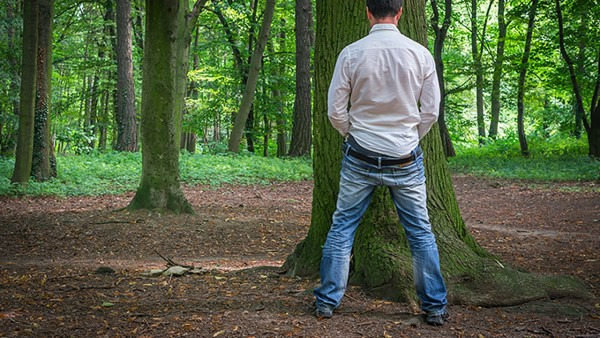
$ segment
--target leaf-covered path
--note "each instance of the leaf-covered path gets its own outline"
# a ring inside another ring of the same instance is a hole
[[[197,215],[174,216],[143,212],[130,213],[112,211],[126,205],[132,195],[76,198],[0,198],[0,239],[0,336],[69,336],[114,335],[155,336],[178,335],[203,336],[417,336],[529,336],[542,335],[594,337],[600,334],[599,299],[543,301],[510,308],[481,308],[451,305],[452,320],[441,329],[422,325],[411,304],[398,304],[372,298],[352,286],[337,315],[331,320],[317,320],[310,315],[310,290],[318,281],[277,275],[277,268],[305,235],[309,225],[312,181],[258,186],[225,186],[215,190],[200,186],[186,189],[186,195],[197,210]],[[528,183],[455,176],[454,181],[464,218],[479,242],[506,262],[531,272],[575,275],[585,282],[596,297],[600,296],[600,196],[598,183],[535,185]],[[154,250],[180,263],[203,267],[203,274],[175,278],[142,276],[143,271],[166,266]],[[94,272],[101,266],[111,267],[116,273],[102,274]]]

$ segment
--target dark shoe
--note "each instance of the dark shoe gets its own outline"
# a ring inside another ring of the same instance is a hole
[[[427,314],[425,322],[429,325],[436,326],[442,326],[446,322],[449,317],[449,313],[445,311],[446,312],[444,312],[440,314]]]
[[[325,318],[327,319],[332,317],[333,316],[333,312],[330,310],[325,310],[316,308],[314,312],[315,315],[318,319]]]
[[[318,319],[325,318],[331,318],[333,315],[333,309],[330,308],[326,305],[319,307],[315,302],[313,303],[314,307],[314,314]]]

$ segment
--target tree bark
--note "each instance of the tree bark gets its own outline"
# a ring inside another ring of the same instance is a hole
[[[34,0],[28,0],[24,2],[23,21],[23,46],[21,80],[18,136],[15,163],[13,175],[11,179],[13,183],[27,184],[31,173],[32,163],[33,141],[35,110],[36,76],[37,63],[38,17],[38,1]]]
[[[507,25],[505,21],[505,0],[498,0],[498,19],[499,33],[498,37],[496,59],[494,65],[494,70],[492,83],[491,104],[491,112],[490,127],[488,135],[491,139],[496,139],[498,132],[498,128],[500,112],[500,89],[503,66]]]
[[[181,27],[185,22],[186,6],[178,1],[168,0],[146,0],[146,35],[143,64],[142,105],[141,135],[143,144],[142,153],[142,175],[140,184],[135,196],[128,206],[129,209],[161,209],[179,213],[193,213],[193,209],[182,193],[179,180],[179,143],[177,132],[176,104],[179,99],[178,83],[181,79],[178,75],[182,44],[178,38]]]
[[[439,12],[437,2],[437,0],[431,0],[432,10],[433,8],[432,24],[435,34],[434,51],[433,55],[436,66],[436,70],[441,94],[441,100],[439,108],[439,116],[438,121],[444,152],[447,157],[452,157],[456,155],[447,127],[445,120],[445,110],[446,92],[444,80],[444,67],[442,55],[445,40],[451,23],[452,8],[451,0],[445,0],[444,16],[443,21],[441,26],[439,26]]]
[[[286,123],[283,98],[281,93],[281,89],[283,85],[282,80],[285,73],[285,64],[281,58],[280,58],[276,67],[272,67],[274,78],[275,79],[273,85],[272,94],[277,107],[276,116],[277,144],[277,157],[284,157],[287,153]],[[286,39],[285,28],[286,21],[282,18],[281,23],[281,30],[279,34],[279,45],[282,53],[285,53],[285,43]]]
[[[262,57],[268,37],[274,12],[275,0],[267,0],[263,19],[257,43],[253,53],[249,67],[248,78],[240,107],[236,116],[235,122],[231,133],[228,148],[230,151],[238,153],[239,149],[240,143],[253,100],[258,78],[259,70]]]
[[[477,244],[466,228],[459,211],[438,131],[437,124],[420,143],[426,156],[425,167],[427,179],[427,203],[433,230],[436,235],[443,272],[450,289],[450,302],[486,305],[508,305],[551,296],[556,284],[575,293],[581,287],[580,283],[568,278],[548,277],[540,278],[502,266],[488,253]],[[314,184],[311,225],[306,239],[299,244],[293,254],[289,256],[284,266],[288,273],[298,275],[314,275],[318,273],[322,247],[329,229],[337,198],[341,153],[339,149],[342,140],[338,132],[330,126],[327,116],[327,90],[338,54],[344,46],[364,36],[367,30],[363,1],[333,0],[317,0],[317,36],[315,50],[314,171]],[[393,299],[415,299],[411,258],[407,238],[398,223],[398,218],[387,190],[382,188],[376,191],[372,202],[355,236],[350,282],[358,284],[375,294]],[[410,0],[405,2],[405,11],[400,26],[401,32],[422,44],[426,44],[425,0]]]
[[[118,151],[123,151],[134,152],[138,150],[138,146],[137,137],[138,137],[135,104],[135,94],[133,74],[132,47],[132,26],[131,5],[129,0],[116,0],[116,7],[117,41],[116,47],[117,71],[117,105],[116,123],[117,121],[117,138],[114,149]]]
[[[537,10],[538,0],[532,0],[532,4],[530,9],[528,25],[524,50],[521,62],[521,67],[518,85],[518,91],[517,106],[518,110],[517,121],[519,142],[520,142],[521,153],[524,157],[528,157],[529,155],[527,140],[524,128],[524,123],[523,119],[524,115],[524,103],[525,81],[528,68],[528,62],[531,48],[531,44],[533,31],[536,12]]]
[[[312,31],[313,24],[312,13],[312,4],[310,0],[297,0],[295,16],[296,38],[296,93],[294,105],[292,133],[290,147],[289,156],[295,157],[304,156],[310,156],[311,145],[312,141],[311,132],[311,85],[310,62],[310,49],[313,44]]]
[[[51,164],[54,156],[51,139],[50,130],[51,79],[52,69],[52,31],[53,9],[53,0],[38,0],[38,34],[37,57],[36,100],[33,147],[32,166],[31,176],[40,181],[46,181],[56,176],[56,171],[53,172]]]
[[[598,57],[598,77],[592,100],[592,105],[590,113],[591,123],[590,125],[585,117],[585,113],[582,94],[577,79],[574,64],[567,51],[565,46],[565,42],[562,11],[560,5],[560,0],[555,0],[559,31],[559,45],[562,57],[567,65],[569,72],[575,98],[575,108],[576,114],[581,114],[584,127],[588,135],[589,155],[593,157],[600,158],[600,104],[598,99],[600,88],[600,50]]]
[[[476,106],[477,114],[476,112],[478,130],[479,142],[481,144],[485,141],[486,134],[484,112],[484,99],[483,95],[484,79],[481,59],[482,59],[485,34],[489,13],[494,0],[490,0],[485,19],[480,39],[481,41],[480,46],[478,46],[478,30],[477,15],[478,9],[477,0],[471,0],[471,46],[474,69],[476,77]]]

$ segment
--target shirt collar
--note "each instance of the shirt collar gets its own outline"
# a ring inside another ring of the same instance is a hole
[[[386,30],[387,31],[394,31],[399,32],[398,28],[395,25],[391,24],[375,24],[371,29],[369,33],[370,34],[378,31],[382,31]]]

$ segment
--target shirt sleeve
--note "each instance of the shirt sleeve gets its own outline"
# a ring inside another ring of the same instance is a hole
[[[345,48],[338,57],[328,92],[328,117],[333,127],[344,137],[348,134],[350,126],[348,108],[348,103],[351,92],[351,87],[348,57],[348,52]]]
[[[435,63],[431,54],[427,52],[425,69],[423,83],[419,100],[420,102],[420,115],[421,121],[418,126],[419,139],[422,139],[426,135],[437,120],[439,113],[439,108],[441,97],[439,84],[436,71]]]

